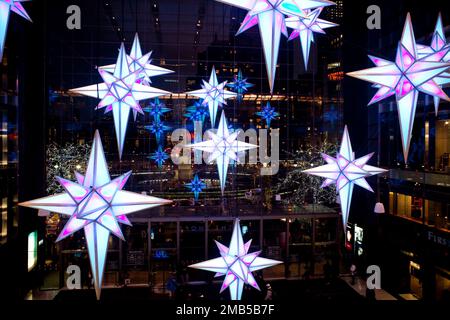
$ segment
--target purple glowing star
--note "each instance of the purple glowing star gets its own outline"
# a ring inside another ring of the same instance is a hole
[[[112,111],[113,115],[119,152],[119,158],[121,158],[124,144],[130,110],[134,110],[139,113],[143,114],[139,101],[153,98],[171,93],[158,89],[137,83],[136,81],[139,75],[138,71],[134,72],[130,71],[125,52],[124,44],[122,43],[116,65],[113,74],[101,69],[98,70],[104,82],[99,84],[89,86],[70,90],[72,92],[100,99],[102,101],[98,104],[97,109],[106,108],[104,113]]]
[[[101,289],[109,239],[111,233],[124,240],[119,223],[131,225],[126,215],[138,211],[170,203],[171,201],[122,190],[131,174],[131,171],[112,180],[111,181],[99,133],[96,131],[87,169],[84,176],[76,172],[77,183],[61,178],[56,178],[66,191],[63,193],[19,204],[23,206],[57,213],[70,217],[56,241],[61,241],[79,230],[84,229],[97,299],[100,299]]]
[[[229,247],[215,241],[220,253],[221,257],[188,266],[191,268],[215,272],[215,277],[225,276],[220,292],[222,292],[228,288],[230,292],[231,300],[241,300],[244,284],[249,285],[258,290],[261,290],[251,272],[267,268],[283,263],[280,261],[258,257],[262,253],[260,251],[249,253],[251,241],[244,243],[239,219],[235,219],[233,231]]]
[[[263,47],[270,90],[273,94],[275,76],[281,35],[288,36],[286,25],[286,16],[301,17],[304,15],[304,10],[333,5],[333,2],[325,0],[215,0],[217,1],[238,7],[247,10],[248,12],[237,33],[237,35],[245,31],[258,24]]]
[[[365,179],[365,178],[388,171],[383,169],[371,166],[366,164],[374,154],[372,153],[360,158],[355,159],[355,155],[352,149],[351,143],[347,127],[345,127],[339,153],[334,158],[326,154],[322,154],[323,159],[328,163],[325,165],[303,171],[304,173],[321,177],[326,178],[322,185],[323,188],[332,184],[336,184],[337,191],[340,201],[344,232],[345,232],[348,220],[353,190],[355,184],[369,191],[374,192]]]
[[[304,61],[305,69],[308,70],[308,63],[311,45],[314,41],[314,33],[318,33],[325,34],[324,29],[339,26],[337,24],[324,20],[318,18],[324,7],[320,7],[313,10],[305,10],[303,17],[299,16],[291,17],[286,19],[286,27],[294,29],[289,38],[289,41],[298,37],[300,40]]]
[[[442,20],[441,14],[439,14],[435,28],[430,46],[418,45],[417,46],[419,57],[427,59],[426,57],[431,55],[444,49],[450,45],[446,40]],[[435,78],[434,81],[441,87],[448,87],[450,84],[450,72],[445,72]],[[434,99],[435,113],[437,115],[439,109],[440,99],[439,95],[432,98]],[[450,51],[444,56],[442,57],[441,62],[450,62]]]
[[[30,0],[0,0],[0,62],[2,61],[5,42],[8,26],[10,11],[12,11],[31,22],[33,22],[25,10],[21,3]]]
[[[239,102],[242,101],[243,96],[248,90],[248,88],[250,88],[254,86],[253,84],[247,82],[247,78],[243,78],[243,76],[241,70],[239,70],[238,74],[234,76],[234,81],[226,85],[230,88],[235,92],[237,93],[237,99]]]
[[[374,83],[378,90],[368,105],[376,103],[393,95],[397,96],[396,97],[401,133],[404,159],[405,163],[408,161],[408,154],[419,92],[421,92],[449,101],[450,99],[435,81],[436,77],[448,70],[450,63],[441,62],[443,57],[449,52],[450,46],[422,58],[419,57],[412,26],[410,15],[408,12],[401,40],[398,46],[395,62],[388,61],[380,58],[369,56],[376,67],[354,72],[348,73],[350,76]]]

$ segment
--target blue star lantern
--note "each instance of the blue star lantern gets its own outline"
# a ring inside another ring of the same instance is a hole
[[[203,104],[203,100],[199,100],[194,103],[194,105],[190,106],[186,109],[187,113],[186,112],[184,116],[190,120],[194,122],[196,121],[200,121],[203,123],[205,120],[209,115],[209,111],[207,106]]]
[[[149,107],[143,109],[143,111],[144,111],[150,114],[155,120],[157,119],[159,120],[163,114],[171,111],[171,109],[169,108],[167,108],[165,104],[158,99],[160,98],[155,98],[153,102],[151,102]]]
[[[164,122],[159,119],[155,119],[155,120],[151,125],[147,126],[145,126],[145,130],[146,129],[152,133],[155,134],[158,145],[161,141],[161,138],[165,131],[171,130],[170,129],[170,127],[165,125]]]
[[[271,121],[277,118],[280,114],[274,110],[276,109],[270,105],[270,101],[269,103],[268,101],[265,107],[263,107],[262,111],[255,113],[267,122],[267,127],[271,127],[270,126]]]
[[[149,157],[150,159],[155,161],[159,168],[163,168],[162,167],[165,162],[169,157],[169,155],[163,150],[161,146],[159,146],[156,152],[152,153]]]
[[[195,201],[198,201],[199,196],[200,192],[202,192],[205,187],[206,189],[206,184],[201,180],[199,179],[198,175],[195,175],[194,179],[189,183],[186,183],[185,186],[191,190],[194,194]]]
[[[243,95],[247,92],[249,88],[255,86],[252,84],[247,82],[247,78],[243,78],[243,76],[241,70],[239,70],[238,74],[234,76],[234,81],[226,85],[230,88],[235,92],[237,93],[237,99],[238,101],[242,101]]]

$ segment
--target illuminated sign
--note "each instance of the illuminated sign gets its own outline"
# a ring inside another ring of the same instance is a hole
[[[30,271],[36,266],[37,262],[37,231],[32,231],[28,236],[28,259],[27,261],[28,271]]]

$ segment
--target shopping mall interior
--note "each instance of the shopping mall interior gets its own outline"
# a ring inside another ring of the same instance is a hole
[[[15,301],[34,300],[75,301],[159,300],[190,301],[208,300],[279,301],[293,298],[308,301],[418,300],[450,302],[450,124],[450,99],[446,100],[450,80],[450,3],[443,1],[365,1],[337,0],[307,7],[308,0],[287,1],[225,0],[114,0],[0,1],[2,49],[0,103],[1,130],[0,187],[0,293]],[[435,72],[421,84],[403,68],[396,80],[413,85],[399,90],[382,84],[389,76],[371,82],[362,76],[351,76],[358,70],[396,66],[402,58],[425,64]],[[355,172],[342,174],[347,184],[313,169],[339,162],[345,151],[347,136],[351,141],[348,163],[356,161]],[[245,265],[253,276],[242,276],[226,261],[255,252],[260,256]],[[100,171],[109,172],[106,182],[118,189],[110,199],[106,189],[95,181]],[[402,98],[412,93],[414,110],[406,121],[401,112]],[[225,152],[207,148],[206,143],[225,136]],[[407,43],[407,21],[412,22],[415,44]],[[440,26],[444,33],[440,48],[433,47]],[[402,48],[434,52],[395,54]],[[207,267],[203,262],[227,263],[227,268]],[[370,270],[381,277],[373,289]],[[69,214],[66,200],[76,203],[77,209]],[[263,256],[264,268],[250,266]],[[66,192],[69,198],[43,198]],[[102,244],[98,227],[108,232]],[[114,205],[120,195],[127,206]],[[86,192],[80,201],[73,192]],[[101,206],[101,217],[91,218]],[[236,241],[238,254],[230,254]],[[302,13],[297,19],[294,4]],[[411,131],[403,129],[407,120]],[[442,25],[436,23],[440,13]]]

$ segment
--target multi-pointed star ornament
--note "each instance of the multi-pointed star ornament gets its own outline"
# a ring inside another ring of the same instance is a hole
[[[31,0],[0,0],[0,62],[2,61],[3,57],[4,48],[6,37],[7,32],[10,13],[12,11],[31,22],[32,21],[28,14],[22,5],[22,2],[26,2]]]
[[[237,75],[234,76],[234,81],[230,83],[227,84],[227,87],[231,88],[233,91],[237,93],[237,99],[240,103],[243,99],[243,95],[248,91],[248,89],[254,86],[253,84],[247,82],[247,78],[244,78],[242,74],[241,70],[239,70]]]
[[[114,121],[120,160],[122,155],[130,110],[134,110],[139,113],[143,114],[139,101],[153,98],[169,94],[169,92],[137,83],[136,81],[139,76],[139,71],[134,72],[130,71],[126,56],[124,44],[122,43],[116,65],[113,74],[101,69],[99,71],[104,83],[78,88],[69,91],[96,98],[101,99],[100,103],[98,104],[97,109],[104,108],[106,113],[112,110]]]
[[[227,85],[227,81],[223,82],[219,84],[216,73],[215,69],[213,66],[211,73],[209,81],[207,83],[204,79],[203,82],[202,89],[189,92],[187,94],[203,99],[203,104],[208,105],[210,118],[211,122],[211,127],[214,128],[217,114],[219,106],[226,105],[226,100],[237,97],[236,93],[226,90],[225,87]]]
[[[158,146],[158,148],[156,152],[153,153],[148,157],[152,160],[157,164],[159,168],[162,168],[163,165],[168,158],[169,160],[169,155],[163,150],[162,146]]]
[[[163,121],[159,119],[155,119],[152,124],[149,125],[144,127],[145,129],[149,131],[153,134],[155,134],[156,139],[159,145],[161,142],[161,138],[163,137],[164,133],[165,132],[171,129],[170,127],[165,125],[164,121]]]
[[[220,292],[222,292],[228,288],[230,293],[231,300],[241,300],[243,289],[245,284],[249,285],[258,290],[260,289],[252,273],[256,271],[274,266],[283,262],[279,261],[260,257],[261,251],[249,253],[251,241],[244,243],[239,219],[235,219],[233,231],[229,247],[215,241],[220,253],[221,257],[188,266],[192,268],[214,272],[216,277],[225,276]]]
[[[204,190],[202,189],[206,188],[206,184],[199,178],[197,174],[196,174],[194,178],[190,183],[186,183],[185,186],[186,187],[190,189],[194,194],[195,201],[198,201],[199,197],[199,194]]]
[[[161,116],[162,116],[166,113],[171,111],[172,109],[166,107],[166,105],[157,98],[155,98],[153,102],[150,103],[149,107],[143,109],[143,111],[148,113],[156,120],[160,120]]]
[[[350,76],[374,83],[378,90],[370,102],[369,105],[380,101],[394,95],[396,96],[398,115],[400,124],[404,161],[408,162],[408,155],[419,92],[422,92],[449,101],[450,99],[435,81],[436,77],[442,74],[450,67],[450,63],[441,62],[443,57],[449,52],[450,46],[419,59],[419,57],[410,16],[408,13],[402,36],[398,46],[395,62],[388,61],[380,58],[369,56],[376,67],[354,72],[348,73]]]
[[[280,114],[274,110],[276,109],[271,106],[270,102],[267,102],[266,104],[261,111],[257,112],[256,114],[265,120],[267,124],[267,127],[270,127],[271,121],[277,118]]]
[[[231,160],[239,161],[237,154],[251,149],[257,148],[259,146],[236,140],[238,139],[239,130],[230,133],[224,111],[222,113],[216,134],[208,130],[209,137],[212,139],[210,140],[192,144],[185,146],[193,149],[208,152],[209,156],[207,162],[210,163],[216,160],[222,194],[224,193],[228,168]]]
[[[215,0],[217,1],[238,7],[249,11],[248,12],[237,33],[237,35],[245,31],[258,24],[264,53],[269,84],[271,93],[273,93],[276,70],[281,35],[288,36],[286,25],[286,16],[293,16],[300,17],[304,15],[304,10],[333,5],[333,2],[325,0]]]
[[[286,27],[294,29],[290,36],[288,40],[294,39],[298,37],[300,40],[304,62],[305,68],[307,71],[311,45],[314,41],[314,33],[318,33],[325,34],[324,28],[325,29],[338,26],[339,25],[325,20],[319,19],[319,16],[323,9],[323,7],[320,7],[313,10],[304,10],[304,16],[299,16],[291,17],[286,19]]]
[[[322,188],[335,183],[339,197],[341,209],[344,231],[346,230],[350,208],[354,185],[357,185],[372,192],[374,192],[365,179],[365,178],[388,171],[383,169],[367,165],[374,153],[369,154],[363,157],[356,159],[352,147],[347,127],[346,125],[341,144],[340,149],[335,158],[325,154],[321,154],[327,164],[325,165],[303,171],[304,173],[325,178],[327,179],[322,183]]]
[[[421,45],[417,45],[419,57],[426,59],[427,56],[445,49],[445,47],[450,45],[446,40],[442,20],[440,12],[437,21],[430,46]],[[445,72],[435,78],[434,81],[441,87],[448,87],[450,84],[450,72]],[[435,113],[437,115],[439,109],[440,99],[439,95],[432,98],[434,99]],[[450,52],[441,58],[441,62],[450,62]]]
[[[79,230],[84,229],[94,282],[97,299],[100,298],[101,289],[110,232],[123,240],[124,238],[118,223],[131,224],[125,215],[138,211],[170,203],[171,201],[122,190],[132,172],[130,172],[111,180],[108,169],[99,133],[96,131],[86,172],[84,176],[76,172],[77,183],[58,177],[59,182],[66,191],[63,193],[19,204],[23,206],[57,213],[70,217],[56,241],[61,241]]]
[[[207,106],[203,104],[203,100],[198,100],[200,101],[195,101],[193,105],[188,107],[186,110],[187,111],[184,116],[190,120],[194,122],[199,121],[203,123],[205,120],[209,115],[209,111]]]

